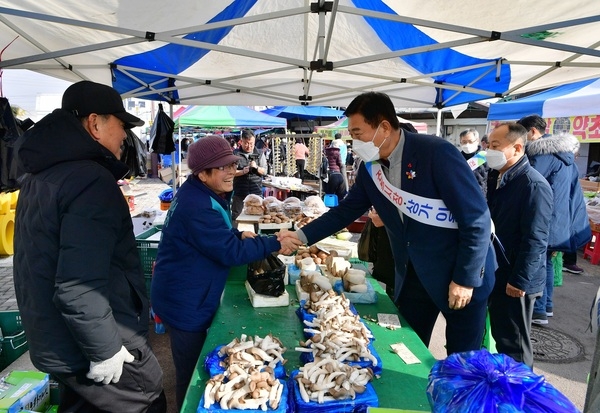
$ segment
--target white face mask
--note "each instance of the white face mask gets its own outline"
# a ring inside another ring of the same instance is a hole
[[[470,154],[476,152],[476,151],[478,148],[478,144],[476,143],[468,143],[470,144],[465,144],[461,145],[461,150],[466,154]]]
[[[508,161],[503,151],[488,149],[486,153],[486,161],[489,167],[496,170],[500,170],[505,166]]]
[[[370,142],[364,142],[357,139],[353,140],[353,153],[361,158],[365,162],[370,162],[378,160],[380,157],[379,153],[379,149],[387,139],[386,137],[379,147],[376,147],[373,142],[381,124],[381,122],[377,128],[375,134]]]

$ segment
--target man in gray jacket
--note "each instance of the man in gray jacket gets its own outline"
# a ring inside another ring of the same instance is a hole
[[[16,296],[33,363],[36,368],[52,375],[61,385],[60,412],[166,412],[166,401],[162,386],[162,371],[148,343],[149,310],[145,285],[128,206],[116,182],[128,173],[128,167],[118,160],[126,129],[143,125],[143,121],[125,111],[120,95],[111,87],[83,80],[70,86],[63,95],[62,106],[44,118],[20,138],[15,149],[19,167],[25,174],[21,180],[21,189],[16,211],[14,274]]]

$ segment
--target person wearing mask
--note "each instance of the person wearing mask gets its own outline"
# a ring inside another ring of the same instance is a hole
[[[478,162],[478,157],[474,157],[483,149],[480,145],[479,134],[477,130],[470,128],[460,133],[460,142],[461,152],[475,176],[484,196],[487,194],[487,177],[489,169],[486,163]]]
[[[179,412],[182,406],[188,385],[207,335],[207,331],[218,308],[228,274],[232,267],[264,259],[274,252],[289,254],[301,244],[291,239],[279,242],[275,236],[257,236],[252,232],[241,232],[234,228],[228,211],[238,162],[243,158],[234,154],[226,140],[218,136],[208,136],[191,145],[188,150],[188,163],[191,173],[174,197],[165,220],[153,275],[151,297],[153,309],[167,327],[176,375],[176,397]]]
[[[487,162],[491,169],[488,178],[488,203],[498,242],[494,242],[499,266],[496,272],[496,283],[489,300],[489,309],[491,330],[498,352],[505,354],[531,367],[533,366],[533,351],[531,341],[531,324],[535,300],[543,294],[546,276],[546,253],[550,222],[552,215],[552,190],[542,175],[531,166],[525,153],[526,129],[517,123],[504,123],[497,126],[489,135],[489,147],[487,153]]]
[[[488,147],[488,137],[489,136],[485,135],[481,138],[481,149],[482,151],[486,151]]]
[[[459,151],[449,142],[434,136],[414,133],[401,129],[393,103],[387,94],[376,92],[367,92],[356,97],[346,108],[354,154],[362,159],[355,182],[348,194],[337,206],[297,231],[280,233],[279,237],[295,237],[310,245],[344,228],[366,212],[373,205],[387,230],[395,265],[394,300],[401,314],[427,347],[434,326],[440,311],[446,319],[446,347],[448,354],[480,349],[483,337],[488,296],[494,284],[495,257],[491,242],[491,228],[489,211],[479,186]]]
[[[572,135],[567,134],[557,135],[542,135],[541,131],[545,130],[545,121],[537,115],[530,115],[516,122],[528,129],[528,141],[526,147],[526,152],[532,167],[543,175],[552,189],[554,206],[551,221],[548,243],[546,271],[546,285],[542,296],[536,300],[532,322],[541,325],[549,324],[548,317],[554,316],[553,296],[554,282],[554,272],[552,257],[557,253],[562,251],[576,256],[577,249],[583,247],[591,238],[591,231],[582,190],[579,183],[579,173],[575,161],[575,154],[579,148],[579,141]]]
[[[296,165],[297,171],[300,179],[303,180],[304,178],[304,173],[306,162],[306,160],[310,153],[308,149],[301,138],[296,138],[294,146],[294,154]]]
[[[61,107],[45,117],[25,133],[16,144],[15,154],[19,166],[24,173],[16,213],[14,243],[14,280],[17,303],[29,346],[29,354],[34,367],[49,374],[60,384],[60,412],[166,412],[166,402],[162,382],[163,373],[148,342],[149,308],[145,282],[128,205],[116,181],[128,174],[128,167],[119,161],[121,146],[126,138],[126,129],[143,125],[143,121],[125,111],[120,94],[110,86],[82,80],[68,87],[63,94]]]
[[[325,149],[325,153],[328,163],[328,179],[324,186],[324,192],[327,194],[335,194],[339,200],[343,199],[346,195],[347,191],[341,171],[343,164],[339,147],[340,145],[345,146],[343,141],[337,139],[332,141],[330,145]]]
[[[239,148],[233,152],[240,157],[234,179],[233,183],[234,187],[234,193],[231,206],[232,218],[234,222],[243,210],[243,201],[247,195],[254,194],[262,197],[262,179],[267,174],[268,170],[266,157],[262,151],[258,151],[255,147],[255,136],[251,130],[245,129],[242,133],[241,143]]]
[[[528,130],[528,141],[533,141],[542,138],[550,137],[550,135],[545,133],[547,125],[544,119],[537,115],[529,115],[521,118],[518,122]],[[577,265],[577,252],[564,252],[563,257],[563,270],[575,274],[581,274],[585,270]]]
[[[348,155],[348,151],[347,147],[345,143],[342,139],[342,135],[339,133],[334,134],[334,140],[332,144],[335,142],[335,147],[339,148],[340,152],[340,155],[342,163],[340,167],[340,172],[343,178],[346,192],[349,188],[349,186],[347,174],[346,163]]]

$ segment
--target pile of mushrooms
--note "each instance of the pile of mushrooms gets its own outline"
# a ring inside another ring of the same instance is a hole
[[[258,336],[250,337],[242,334],[240,339],[236,338],[219,350],[218,355],[225,358],[220,365],[226,369],[224,373],[215,375],[208,380],[204,393],[204,408],[208,409],[211,405],[218,403],[221,409],[260,409],[265,410],[269,407],[275,410],[279,405],[284,385],[274,376],[274,369],[278,362],[285,364],[286,360],[282,356],[286,350],[279,339],[270,334],[262,338]]]
[[[321,404],[328,401],[351,399],[355,399],[356,395],[365,392],[367,383],[372,379],[373,374],[370,368],[361,368],[350,366],[330,357],[326,357],[304,365],[300,368],[298,373],[294,378],[298,384],[302,400],[307,403],[314,401]]]
[[[359,317],[350,310],[350,301],[342,295],[336,295],[333,290],[321,292],[317,301],[312,300],[318,293],[311,294],[311,298],[305,305],[308,312],[316,315],[312,320],[303,320],[305,327],[304,332],[311,337],[305,341],[300,341],[300,346],[294,349],[299,352],[308,352],[313,354],[314,359],[321,357],[331,357],[341,362],[364,361],[370,361],[373,366],[379,365],[377,359],[368,348],[372,335]]]

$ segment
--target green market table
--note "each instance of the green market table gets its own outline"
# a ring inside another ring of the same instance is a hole
[[[290,295],[290,305],[286,307],[254,308],[250,302],[244,284],[246,277],[246,265],[232,269],[228,279],[220,307],[213,321],[190,383],[182,409],[183,413],[192,413],[196,411],[209,375],[204,368],[204,357],[216,347],[227,343],[243,334],[263,337],[270,333],[279,338],[287,348],[284,356],[287,360],[285,367],[288,374],[300,366],[300,354],[293,349],[304,339],[302,324],[295,311],[299,306],[294,286],[287,286],[287,291]],[[383,371],[379,379],[374,379],[372,383],[378,395],[380,407],[431,412],[426,394],[429,372],[436,360],[410,327],[400,318],[403,325],[401,329],[391,330],[380,326],[374,321],[379,313],[391,313],[398,314],[396,307],[376,281],[368,277],[378,295],[378,301],[374,304],[354,304],[357,310],[365,323],[372,331],[376,339],[373,344],[383,363]],[[390,344],[403,342],[419,359],[422,363],[408,365],[397,355],[391,351]]]

